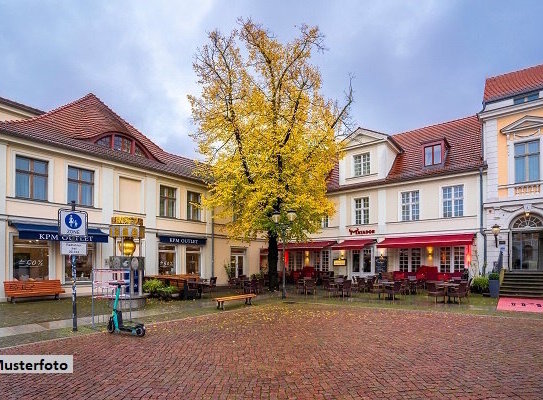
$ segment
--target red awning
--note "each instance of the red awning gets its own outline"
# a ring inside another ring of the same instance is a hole
[[[337,243],[335,240],[330,240],[328,241],[314,241],[310,242],[290,243],[286,244],[286,250],[299,250],[318,251]],[[259,252],[268,254],[268,248],[261,248]],[[282,249],[282,243],[278,243],[278,250],[281,251]]]
[[[346,240],[338,244],[336,244],[332,246],[332,250],[343,250],[360,249],[368,245],[375,243],[375,239],[354,239],[352,240]]]
[[[465,234],[443,235],[422,236],[416,237],[398,237],[386,238],[381,242],[377,244],[377,248],[411,248],[431,246],[456,246],[469,245],[473,244],[474,233],[463,233]]]
[[[289,243],[285,246],[287,250],[321,250],[334,244],[336,244],[336,240],[329,240],[327,241],[317,241],[307,242],[293,243]],[[281,250],[283,245],[278,244],[278,248]]]

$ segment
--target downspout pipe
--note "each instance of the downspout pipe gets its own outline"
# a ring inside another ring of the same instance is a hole
[[[214,207],[211,211],[211,277],[215,277],[214,268],[215,253],[214,244],[215,239],[214,230]]]
[[[481,167],[479,168],[480,200],[480,233],[483,238],[483,265],[487,264],[487,240],[485,231],[484,226],[484,218],[483,185],[483,168]]]

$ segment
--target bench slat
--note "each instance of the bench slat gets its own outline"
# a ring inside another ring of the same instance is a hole
[[[255,294],[243,294],[245,295],[240,295],[230,296],[218,298],[214,298],[214,300],[223,302],[221,301],[239,300],[244,299],[257,297],[256,296]]]

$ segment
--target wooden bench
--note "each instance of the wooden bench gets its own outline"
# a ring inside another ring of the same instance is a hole
[[[58,299],[60,293],[64,293],[65,291],[61,286],[60,280],[44,280],[40,281],[5,281],[4,286],[5,296],[11,299],[12,304],[15,298],[35,297],[46,296],[54,296]]]
[[[252,293],[248,294],[242,294],[238,295],[215,298],[213,299],[218,302],[217,303],[217,309],[221,309],[224,310],[224,302],[236,300],[245,300],[245,304],[248,305],[252,305],[251,300],[253,299],[252,298],[256,297],[256,294]]]

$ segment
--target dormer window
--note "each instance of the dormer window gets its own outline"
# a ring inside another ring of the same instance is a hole
[[[442,143],[428,145],[424,147],[424,165],[427,166],[438,165],[442,163],[442,153],[443,155],[442,147]]]
[[[370,153],[363,153],[365,154],[361,154],[353,156],[354,170],[354,176],[356,177],[368,175],[370,174]]]
[[[539,92],[531,92],[533,93],[524,94],[520,96],[515,97],[514,100],[514,105],[521,104],[532,101],[537,100],[539,97]]]
[[[110,148],[119,151],[127,153],[136,155],[142,157],[149,158],[146,151],[133,139],[129,137],[123,135],[117,134],[113,134],[102,137],[95,142],[96,144]]]

